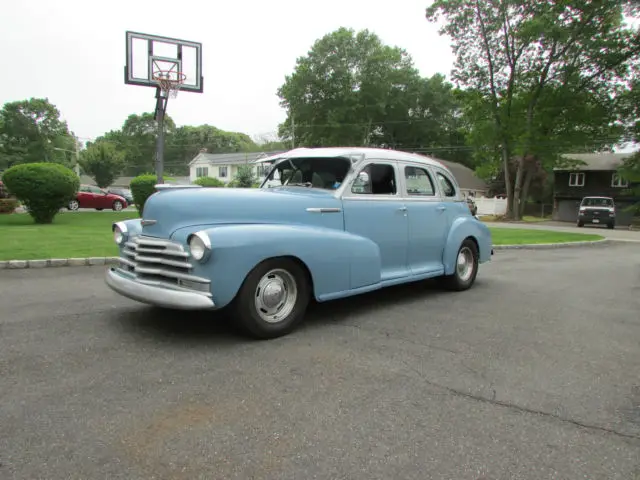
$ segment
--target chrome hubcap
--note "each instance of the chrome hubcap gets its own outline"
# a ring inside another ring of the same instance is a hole
[[[461,281],[468,281],[471,277],[473,273],[475,267],[474,258],[472,251],[467,247],[463,247],[460,251],[457,258],[457,274]]]
[[[122,204],[120,202],[116,202],[115,205],[115,210],[118,211],[122,209]]]
[[[78,208],[78,203],[77,201],[74,201],[70,202],[70,207],[73,211],[74,210]]]
[[[256,290],[254,299],[256,310],[261,319],[269,323],[277,323],[286,319],[291,313],[295,306],[297,298],[297,288],[295,279],[288,271],[280,269],[275,269],[266,273],[259,281]]]

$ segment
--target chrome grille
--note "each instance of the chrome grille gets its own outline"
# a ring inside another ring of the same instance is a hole
[[[186,290],[194,290],[205,293],[209,292],[210,280],[190,274],[192,270],[190,254],[186,252],[181,244],[172,241],[144,236],[136,236],[125,243],[119,260],[121,270],[134,274],[138,282]]]

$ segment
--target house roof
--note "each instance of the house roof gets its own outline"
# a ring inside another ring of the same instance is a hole
[[[477,176],[473,170],[459,163],[437,159],[436,160],[446,166],[452,173],[462,189],[475,190],[487,190],[488,187],[486,182]]]
[[[204,160],[204,163],[207,163],[211,165],[229,165],[251,163],[263,156],[270,156],[282,152],[278,151],[274,151],[270,152],[258,152],[224,153],[217,154],[211,153],[200,153],[193,158],[189,165],[190,166],[197,162]]]
[[[571,154],[564,154],[560,156],[564,159],[584,162],[584,164],[578,164],[574,166],[562,166],[554,168],[555,171],[612,171],[616,170],[621,166],[623,161],[633,155],[636,152],[620,153],[607,153],[593,153]]]

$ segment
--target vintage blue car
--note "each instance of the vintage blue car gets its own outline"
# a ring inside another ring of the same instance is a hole
[[[383,149],[351,148],[294,149],[269,160],[272,166],[260,189],[212,188],[161,188],[148,199],[141,218],[113,224],[114,241],[120,246],[119,266],[107,269],[106,283],[118,293],[141,302],[174,309],[219,309],[229,306],[246,333],[259,338],[272,338],[289,333],[303,318],[311,297],[320,302],[364,293],[392,285],[438,277],[452,290],[467,290],[475,281],[479,264],[490,260],[493,253],[490,230],[471,214],[454,176],[443,164],[421,155]]]

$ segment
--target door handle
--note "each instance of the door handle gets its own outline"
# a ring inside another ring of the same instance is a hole
[[[398,211],[403,212],[403,213],[407,211],[407,207],[405,206],[401,206],[403,207],[398,208]]]
[[[446,206],[441,205],[437,207],[437,210],[442,212],[443,211],[447,210],[446,209]]]

